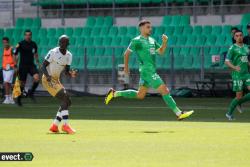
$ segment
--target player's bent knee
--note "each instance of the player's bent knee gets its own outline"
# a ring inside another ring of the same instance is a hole
[[[142,100],[144,99],[146,95],[144,94],[138,94],[137,97],[137,99]]]
[[[169,90],[166,85],[163,85],[159,86],[158,90],[157,88],[158,92],[162,95],[165,95],[170,93]]]

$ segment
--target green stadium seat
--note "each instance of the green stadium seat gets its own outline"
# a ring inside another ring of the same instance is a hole
[[[78,48],[76,54],[77,57],[84,57],[85,53],[85,49],[83,48]]]
[[[47,36],[48,38],[55,37],[56,31],[56,29],[54,28],[48,28],[47,31]]]
[[[24,25],[24,19],[22,18],[17,18],[15,25],[16,28],[22,28]]]
[[[106,47],[104,51],[103,56],[110,56],[110,58],[113,54],[113,48],[109,47]]]
[[[193,30],[193,27],[189,25],[186,25],[185,27],[184,25],[183,32],[182,32],[184,35],[188,35],[192,34]]]
[[[94,27],[91,32],[91,37],[96,37],[100,36],[100,34],[101,28],[99,27]]]
[[[206,69],[210,69],[212,66],[212,56],[209,54],[205,54],[204,59],[204,68]]]
[[[158,26],[160,27],[155,27],[153,30],[153,36],[160,36],[165,33],[165,28],[162,26]]]
[[[98,16],[97,18],[96,16],[95,27],[103,27],[104,21],[104,17],[100,16]]]
[[[100,36],[102,37],[106,37],[109,32],[110,28],[111,27],[102,27],[100,31]]]
[[[179,15],[173,15],[172,17],[172,21],[170,25],[175,26],[180,26],[181,16]]]
[[[102,46],[103,38],[101,37],[97,37],[95,38],[94,38],[93,42],[93,46]]]
[[[172,46],[170,45],[175,45],[177,40],[177,37],[175,36],[169,36],[168,43],[168,45]]]
[[[214,26],[213,25],[211,34],[216,35],[218,35],[222,33],[222,27],[220,26]]]
[[[164,59],[165,59],[162,66],[163,69],[168,69],[166,70],[170,69],[171,63],[171,59],[170,50],[168,47],[167,50],[165,52]]]
[[[177,46],[181,46],[186,44],[187,38],[186,36],[178,36],[177,39],[176,44]]]
[[[112,37],[116,37],[118,33],[118,27],[111,27],[109,31],[109,36]]]
[[[73,33],[72,36],[75,37],[80,37],[82,33],[83,28],[81,27],[77,27],[73,29]]]
[[[222,27],[222,34],[226,35],[230,35],[231,34],[231,30],[232,26],[230,25],[225,25],[223,26]]]
[[[33,26],[33,19],[31,18],[25,18],[24,21],[23,28],[30,28],[31,26],[32,24]]]
[[[133,38],[139,35],[139,33],[137,27],[128,27],[127,30],[127,36],[128,36],[132,38]]]
[[[130,69],[135,70],[139,68],[136,57],[135,56],[131,56],[130,58],[129,65]]]
[[[45,28],[40,28],[38,32],[38,35],[41,39],[43,37],[47,37],[47,29]]]
[[[191,54],[187,54],[189,55],[184,55],[183,58],[183,64],[182,65],[184,69],[192,69],[193,59],[193,55]]]
[[[114,55],[117,57],[122,56],[124,51],[124,48],[122,48],[118,47],[120,48],[115,48],[114,51]]]
[[[113,37],[111,42],[111,46],[120,46],[121,42],[121,37]]]
[[[108,70],[112,69],[112,57],[98,57],[98,62],[96,66],[96,69],[101,70]]]
[[[230,35],[226,36],[225,43],[225,45],[229,46],[232,45],[232,39],[231,35],[229,36]]]
[[[98,47],[97,49],[96,47],[95,56],[103,56],[105,49],[102,47]]]
[[[87,17],[87,18],[86,22],[85,27],[94,27],[95,25],[96,20],[95,17],[91,16]]]
[[[97,50],[93,47],[89,47],[91,48],[87,48],[86,51],[87,57],[93,57],[95,54],[95,50]]]
[[[210,52],[209,50],[209,54],[214,55],[218,55],[220,52],[220,47],[211,47]]]
[[[215,44],[217,37],[214,35],[210,35],[209,37],[208,35],[205,45],[211,46],[215,45]]]
[[[186,45],[188,46],[192,46],[196,43],[197,37],[198,36],[193,35],[189,35],[187,38]]]
[[[127,35],[128,28],[125,26],[120,26],[122,27],[118,27],[118,34],[117,35],[122,37]]]
[[[170,26],[172,22],[172,17],[170,16],[164,16],[162,21],[162,25],[165,26]]]
[[[161,56],[157,56],[156,59],[156,68],[159,69],[163,69],[164,67],[165,57]]]
[[[86,27],[82,29],[81,37],[89,37],[91,34],[91,28],[87,27]]]
[[[103,46],[110,46],[111,44],[112,38],[110,37],[104,37],[103,40]]]
[[[39,33],[40,28],[32,28],[30,29],[32,33],[32,37],[38,37],[39,36],[38,32]],[[22,33],[22,35],[23,35],[23,34]]]
[[[196,55],[191,54],[193,55],[193,60],[192,69],[200,69],[201,67],[201,59],[200,54]]]
[[[40,38],[40,45],[43,46],[47,46],[48,44],[49,39],[48,38],[44,36],[43,38]]]
[[[66,28],[65,29],[64,34],[65,34],[70,37],[74,36],[73,35],[73,28],[69,27],[68,27]]]
[[[98,57],[92,56],[88,56],[87,59],[88,57],[87,68],[89,70],[95,70],[98,62]]]
[[[189,55],[190,49],[190,47],[182,47],[180,51],[180,55],[186,56],[184,55]]]
[[[41,18],[35,18],[33,19],[32,28],[40,28],[42,23],[41,22]]]
[[[78,37],[77,39],[76,37],[75,46],[78,47],[84,46],[84,38],[82,37]]]
[[[206,36],[202,35],[199,35],[197,39],[195,44],[193,45],[199,46],[203,46],[205,44],[206,40]]]
[[[183,31],[183,26],[178,26],[174,28],[174,30],[173,35],[178,36],[182,35]]]
[[[188,15],[182,15],[180,19],[180,21],[179,25],[181,26],[185,26],[190,25],[190,16]],[[184,1],[186,0],[181,0]]]
[[[58,38],[49,38],[48,42],[48,46],[54,47],[58,45]]]
[[[182,63],[183,65],[183,55],[178,54],[174,54],[174,69],[179,70],[183,68]]]
[[[19,28],[15,28],[13,32],[12,37],[15,39],[21,39],[23,36],[22,30],[23,32],[23,30]]]
[[[243,14],[241,21],[241,25],[248,25],[246,24],[250,23],[250,13],[245,13],[247,14]]]
[[[84,39],[84,46],[88,47],[93,46],[93,40],[94,42],[93,38],[89,37],[88,37]]]
[[[0,28],[0,37],[2,38],[4,35],[4,29]],[[2,43],[1,41],[0,43]]]
[[[113,24],[113,17],[109,16],[106,16],[104,19],[103,27],[111,27]]]
[[[12,37],[12,36],[14,29],[12,28],[7,28],[6,30],[5,28],[4,35],[5,36],[11,39]]]
[[[202,32],[202,26],[195,26],[193,27],[193,31],[192,35],[200,35]]]
[[[203,35],[207,35],[211,34],[212,30],[212,26],[204,26],[203,29],[202,33]]]
[[[172,36],[174,32],[174,27],[172,26],[169,26],[165,27],[165,34],[168,36]]]
[[[58,38],[62,35],[64,34],[64,28],[57,28],[56,31],[55,37]]]
[[[120,45],[126,47],[128,46],[131,40],[131,38],[127,37],[122,37]]]
[[[221,35],[217,36],[217,38],[215,42],[215,45],[218,46],[224,46],[225,44],[226,36],[224,35]]]

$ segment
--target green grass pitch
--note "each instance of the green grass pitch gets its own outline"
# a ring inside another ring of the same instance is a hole
[[[56,113],[58,106],[57,100],[49,97],[40,97],[37,104],[33,104],[27,99],[24,100],[24,107],[20,108],[15,106],[0,105],[0,152],[32,152],[34,156],[33,162],[0,162],[0,167],[81,167],[190,167],[250,167],[249,157],[250,153],[250,114],[249,109],[250,105],[243,105],[245,113],[241,114],[234,112],[237,120],[233,122],[228,122],[224,116],[231,98],[193,98],[187,99],[179,98],[175,100],[182,109],[194,109],[195,113],[190,119],[183,121],[176,121],[176,118],[170,110],[166,109],[164,104],[160,97],[149,97],[142,101],[118,99],[114,100],[110,106],[104,106],[102,97],[76,97],[72,98],[73,104],[70,110],[70,123],[77,131],[76,135],[56,134],[52,134],[47,131]]]

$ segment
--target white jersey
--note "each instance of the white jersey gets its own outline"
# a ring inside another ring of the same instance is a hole
[[[50,64],[46,67],[49,75],[54,78],[59,78],[61,73],[65,68],[66,65],[71,65],[72,59],[72,54],[67,50],[66,54],[64,55],[59,51],[59,47],[57,47],[55,48],[50,50],[47,55],[46,54],[45,60],[49,62]]]

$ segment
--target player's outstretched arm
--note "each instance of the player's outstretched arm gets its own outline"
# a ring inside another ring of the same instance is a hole
[[[164,54],[167,47],[167,44],[168,38],[164,33],[162,36],[162,44],[158,50],[157,51],[159,55],[163,55]]]

